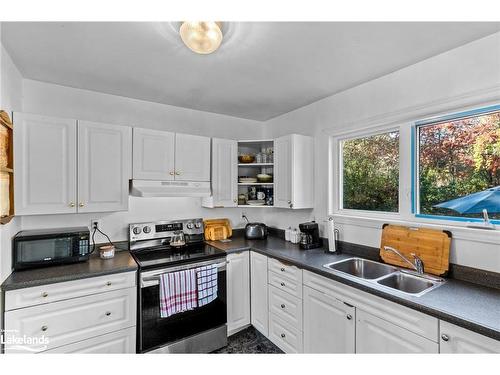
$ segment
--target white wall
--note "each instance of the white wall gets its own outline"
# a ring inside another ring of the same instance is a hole
[[[20,73],[12,61],[9,55],[0,43],[0,108],[9,113],[14,110],[22,111],[22,78]],[[20,230],[21,223],[21,219],[15,217],[11,222],[5,225],[0,225],[0,284],[10,274],[11,270],[12,255],[11,246],[11,237]],[[0,32],[1,34],[1,25]]]
[[[156,129],[161,130],[235,139],[258,138],[263,137],[263,123],[255,121],[149,102],[30,80],[24,80],[23,89],[23,111],[40,114]],[[242,209],[206,209],[201,207],[201,200],[197,198],[149,198],[129,197],[129,211],[112,213],[24,216],[22,222],[22,229],[57,227],[80,225],[90,226],[91,219],[102,219],[102,230],[108,234],[112,240],[128,240],[127,228],[129,223],[167,219],[174,219],[200,217],[209,218],[226,217],[230,219],[233,227],[242,227],[244,223],[241,219]],[[251,220],[262,220],[261,209],[250,209],[246,211]],[[106,240],[100,237],[96,240]]]
[[[383,122],[385,117],[417,108],[425,108],[428,103],[443,103],[453,109],[453,101],[465,101],[486,89],[500,92],[500,32],[444,53],[380,78],[366,83],[267,121],[265,131],[267,137],[274,137],[290,133],[296,133],[315,136],[315,204],[313,210],[290,211],[275,209],[266,212],[265,217],[266,223],[284,228],[314,218],[318,221],[324,220],[328,212],[328,136],[324,129],[329,129],[328,132],[352,129],[361,129],[371,122]],[[452,246],[451,262],[500,272],[500,242],[487,241],[483,242],[455,239]],[[341,240],[377,247],[380,243],[381,225],[366,224],[361,220],[347,222],[338,217],[341,233]]]

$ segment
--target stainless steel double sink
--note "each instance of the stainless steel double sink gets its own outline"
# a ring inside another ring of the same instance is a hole
[[[348,277],[373,283],[380,286],[388,291],[395,291],[400,292],[414,296],[421,296],[429,291],[438,287],[444,283],[444,280],[433,276],[416,274],[400,268],[385,264],[365,259],[355,257],[333,263],[325,264],[324,267],[342,274]]]

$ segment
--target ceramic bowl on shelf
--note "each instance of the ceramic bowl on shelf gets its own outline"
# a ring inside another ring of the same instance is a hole
[[[261,183],[269,183],[273,181],[273,176],[268,174],[257,174],[257,181]]]
[[[239,156],[238,155],[238,159],[240,163],[246,163],[244,164],[253,163],[255,160],[255,156],[250,154],[243,154]]]
[[[265,205],[265,200],[248,200],[247,203],[248,205],[253,206],[261,206]]]
[[[257,178],[253,177],[250,177],[242,176],[240,177],[239,178],[239,182],[242,183],[255,183],[257,182]]]

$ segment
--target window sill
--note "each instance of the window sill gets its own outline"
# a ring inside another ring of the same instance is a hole
[[[341,224],[369,228],[381,229],[383,224],[387,223],[392,224],[416,227],[424,227],[441,230],[449,230],[452,234],[454,239],[478,242],[492,244],[500,244],[500,226],[497,225],[497,229],[493,230],[488,230],[476,228],[470,228],[466,226],[471,223],[463,223],[459,222],[455,223],[445,222],[435,219],[428,219],[415,217],[411,219],[403,219],[401,216],[388,214],[384,215],[377,214],[372,216],[364,215],[358,215],[350,213],[341,212],[337,212],[332,215],[336,223]]]

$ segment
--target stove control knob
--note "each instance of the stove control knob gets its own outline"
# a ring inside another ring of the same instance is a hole
[[[139,227],[134,227],[133,229],[133,233],[137,235],[141,233],[141,228]]]
[[[146,226],[143,228],[143,232],[146,233],[146,234],[151,232],[151,228],[148,226]]]
[[[202,227],[202,223],[200,222],[196,222],[195,225],[196,228],[198,229]]]
[[[186,227],[189,229],[193,229],[193,223],[187,223]]]

